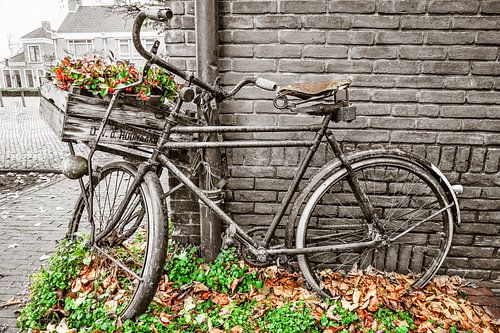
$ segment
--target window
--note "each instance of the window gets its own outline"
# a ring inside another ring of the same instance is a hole
[[[39,85],[43,84],[42,83],[42,79],[44,78],[45,73],[43,69],[39,69],[37,70],[37,74]]]
[[[91,54],[93,50],[93,41],[91,40],[71,40],[69,41],[68,42],[68,46],[70,54],[75,57],[80,57]]]
[[[40,46],[36,45],[30,45],[32,46],[28,46],[29,61],[32,62],[41,62],[41,59]]]
[[[13,71],[12,69],[12,74],[14,81],[15,87],[18,88],[22,88],[21,71],[18,69],[14,69]]]
[[[119,40],[118,43],[119,58],[122,59],[129,59],[132,57],[131,52],[132,49],[131,40],[127,39],[128,40]]]
[[[26,87],[30,88],[34,88],[35,86],[35,82],[33,74],[33,71],[30,69],[25,69],[25,75],[26,83]]]
[[[142,58],[135,48],[131,39],[122,39],[118,40],[118,55],[120,59],[128,60],[133,59],[140,59]],[[154,43],[154,40],[150,39],[146,39],[148,40],[142,40],[142,43],[146,50],[150,51]]]
[[[151,39],[147,39],[149,40],[143,40],[143,44],[146,49],[146,50],[151,51],[152,48],[154,44],[155,40]]]
[[[11,73],[10,75],[10,70],[3,70],[3,76],[4,80],[5,88],[11,88],[13,87],[12,82]]]

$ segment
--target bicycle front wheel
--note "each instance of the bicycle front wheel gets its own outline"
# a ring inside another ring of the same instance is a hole
[[[126,291],[124,295],[114,295],[118,303],[118,314],[123,320],[132,319],[145,312],[154,295],[162,273],[166,257],[167,242],[166,219],[163,212],[161,202],[161,189],[157,178],[152,172],[148,172],[138,187],[131,195],[123,215],[115,225],[110,224],[120,205],[125,199],[127,192],[131,186],[136,174],[136,169],[132,164],[124,162],[115,162],[103,166],[94,178],[93,205],[93,218],[95,225],[95,244],[103,255],[106,262],[108,276],[114,274],[122,290]],[[85,241],[89,239],[91,229],[84,197],[80,195],[70,222],[67,237],[74,240],[81,239]]]
[[[298,262],[303,275],[311,287],[328,296],[324,287],[326,279],[336,272],[344,274],[352,270],[364,270],[372,267],[382,271],[415,275],[414,287],[422,287],[436,274],[443,262],[451,245],[453,229],[453,208],[439,179],[418,163],[405,156],[389,152],[384,152],[352,164],[353,170],[373,207],[374,211],[385,230],[383,237],[384,241],[375,246],[350,251],[336,251],[299,255]],[[359,243],[372,240],[375,234],[374,230],[375,226],[367,222],[349,184],[347,170],[343,168],[335,172],[314,190],[304,209],[297,228],[296,239],[297,248]]]

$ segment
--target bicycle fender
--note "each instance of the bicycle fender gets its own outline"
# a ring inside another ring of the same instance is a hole
[[[439,179],[450,201],[454,202],[454,208],[452,212],[455,224],[459,227],[461,220],[459,206],[457,197],[450,183],[443,173],[434,165],[428,161],[416,155],[398,149],[390,148],[380,148],[380,149],[361,151],[346,155],[350,164],[366,159],[375,157],[382,154],[392,154],[397,155],[403,158],[411,160],[417,163],[437,178]],[[341,162],[336,158],[323,166],[311,177],[306,187],[304,187],[295,200],[291,208],[287,223],[285,227],[285,245],[292,248],[294,239],[294,230],[302,207],[309,195],[325,177],[343,167]]]
[[[429,163],[433,173],[440,179],[445,189],[450,200],[454,202],[454,207],[453,214],[455,218],[454,221],[457,227],[461,224],[461,216],[460,212],[458,199],[456,194],[450,183],[444,174],[436,166],[431,163],[427,162]]]

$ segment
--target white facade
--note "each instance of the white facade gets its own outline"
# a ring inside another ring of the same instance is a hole
[[[120,13],[110,11],[109,7],[90,6],[79,8],[82,2],[78,0],[68,0],[69,10],[67,17],[57,32],[52,31],[48,22],[42,22],[42,27],[25,35],[21,40],[23,47],[23,52],[0,63],[0,88],[35,88],[39,86],[40,79],[45,76],[46,72],[59,60],[67,56],[74,58],[92,55],[96,54],[107,60],[124,60],[138,66],[144,65],[144,59],[137,53],[131,39],[132,33],[130,23],[133,19],[128,17],[127,24],[121,24],[123,20]],[[143,45],[150,50],[155,40],[158,39],[163,42],[164,36],[155,31],[147,30],[141,33]],[[162,42],[157,55],[161,56],[165,55],[165,47]],[[79,30],[80,25],[70,23],[68,28],[68,22],[76,21],[82,22],[81,29],[85,32]],[[86,12],[95,12],[97,17],[87,17]]]

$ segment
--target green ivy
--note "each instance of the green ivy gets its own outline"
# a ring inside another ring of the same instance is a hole
[[[258,277],[256,271],[250,273],[248,265],[242,263],[235,255],[235,250],[222,251],[218,256],[215,261],[207,265],[204,265],[204,260],[197,255],[198,251],[194,246],[186,249],[181,249],[172,256],[166,267],[169,279],[178,287],[182,285],[189,284],[195,281],[203,283],[209,288],[220,292],[227,293],[230,291],[231,285],[236,279],[240,280],[236,288],[236,292],[248,292],[252,286],[257,289],[262,287],[263,283]]]
[[[38,328],[44,329],[48,324],[58,322],[60,314],[52,310],[58,305],[64,306],[61,302],[60,295],[64,295],[69,289],[71,283],[80,271],[83,265],[83,260],[91,255],[85,247],[83,243],[75,243],[67,241],[63,241],[59,246],[55,255],[51,257],[47,268],[42,267],[31,276],[30,291],[31,301],[21,308],[18,320],[18,325],[21,329]]]
[[[281,306],[271,310],[265,315],[264,319],[261,323],[261,328],[271,333],[312,333],[319,332],[319,330],[315,323],[314,317],[312,316],[310,308],[308,308],[302,300],[298,302],[290,303],[286,303]]]
[[[201,276],[200,266],[204,261],[196,255],[198,250],[194,247],[188,247],[190,248],[180,249],[179,252],[174,254],[171,259],[166,265],[166,270],[168,274],[169,279],[178,287],[182,285],[193,283],[199,274]]]
[[[382,324],[385,329],[385,332],[390,333],[406,333],[412,331],[415,327],[411,314],[405,311],[393,311],[389,309],[385,308],[379,308],[375,313],[374,317],[378,322]],[[396,324],[399,320],[404,321],[408,324],[404,325],[397,326]]]
[[[356,313],[343,308],[339,301],[325,301],[333,309],[333,318],[325,315],[317,322],[312,314],[311,308],[303,301],[286,303],[277,307],[269,303],[259,303],[248,298],[230,301],[228,305],[220,306],[210,299],[203,301],[193,297],[184,300],[184,308],[175,314],[170,308],[166,308],[154,303],[150,304],[148,311],[134,321],[119,322],[114,310],[119,313],[120,309],[111,310],[105,305],[110,295],[93,293],[68,296],[71,283],[80,271],[84,264],[90,264],[90,253],[82,243],[63,242],[59,247],[56,253],[51,259],[47,268],[43,268],[33,275],[30,288],[32,300],[22,308],[18,322],[20,328],[25,331],[29,329],[38,330],[46,328],[48,324],[60,324],[63,312],[66,325],[83,333],[104,332],[142,333],[154,331],[160,333],[193,332],[206,332],[213,328],[218,328],[227,332],[238,325],[244,333],[251,333],[257,331],[273,333],[317,333],[331,327],[343,333],[353,328],[362,328],[362,323]],[[166,267],[169,279],[178,287],[198,281],[204,284],[213,291],[224,293],[231,293],[233,287],[238,294],[261,288],[263,284],[256,271],[252,271],[248,266],[237,259],[234,249],[222,252],[213,263],[206,264],[198,255],[198,249],[193,247],[183,248],[170,246],[175,251]],[[414,329],[414,324],[410,313],[380,308],[373,316],[379,322],[378,330],[390,333],[406,333]],[[164,325],[159,318],[161,313],[172,314],[171,320],[168,325]],[[94,290],[98,290],[105,274],[95,281]],[[408,325],[397,325],[404,320]],[[262,318],[262,310],[268,310]]]
[[[339,318],[338,320],[329,319],[325,313],[321,318],[320,323],[323,328],[338,327],[349,327],[351,324],[360,321],[356,313],[348,310],[342,307],[340,301],[332,302],[330,301],[326,303],[333,306],[333,310],[332,315]]]

